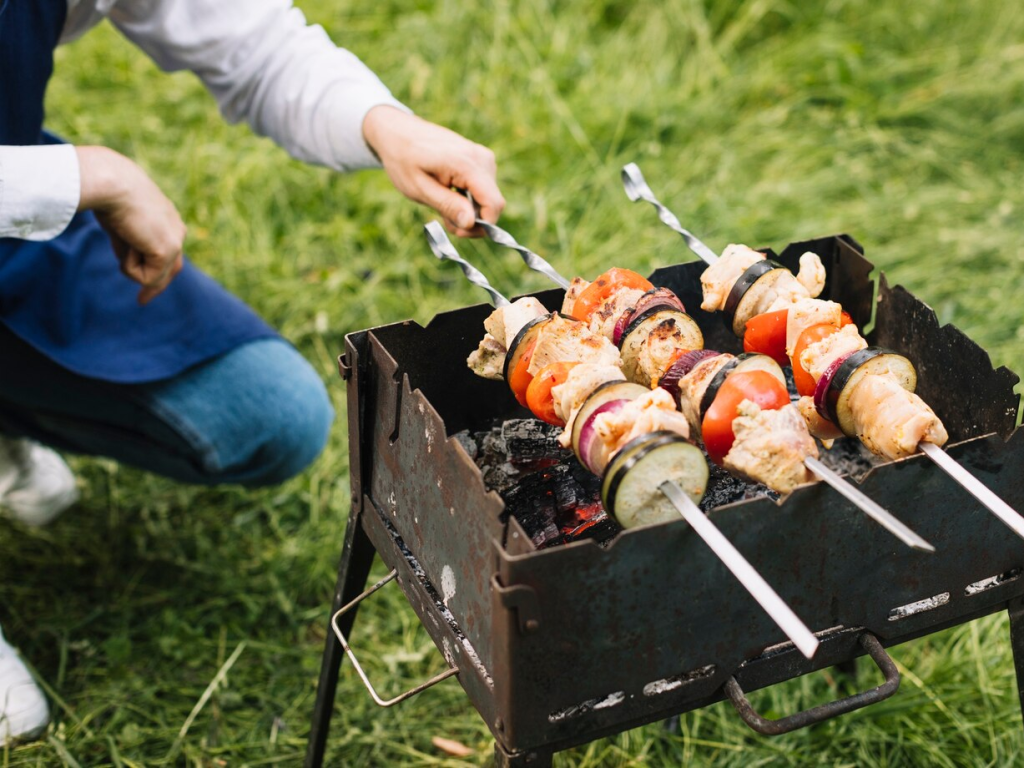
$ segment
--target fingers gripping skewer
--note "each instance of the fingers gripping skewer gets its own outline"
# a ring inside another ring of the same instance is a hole
[[[659,490],[669,499],[690,526],[710,548],[806,658],[812,658],[819,644],[816,637],[774,590],[690,498],[674,482],[668,481],[659,485]]]
[[[474,223],[483,230],[489,239],[494,242],[518,252],[526,265],[532,270],[543,274],[564,289],[569,289],[570,282],[555,270],[553,266],[539,255],[518,243],[508,232],[494,224],[477,216]],[[468,190],[463,190],[464,194],[477,209],[472,195]]]
[[[495,307],[509,306],[511,302],[490,285],[486,277],[478,270],[462,258],[455,249],[440,223],[436,221],[432,221],[424,226],[425,235],[429,245],[435,256],[442,261],[451,261],[458,264],[469,281],[488,292]]]
[[[638,166],[634,163],[630,163],[622,168],[622,178],[626,193],[629,199],[634,202],[643,200],[651,204],[656,208],[660,220],[683,237],[689,248],[698,256],[709,265],[715,264],[719,257],[709,247],[682,226],[677,217],[656,198],[642,174]]]

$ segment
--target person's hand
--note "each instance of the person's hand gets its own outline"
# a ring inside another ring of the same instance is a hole
[[[474,224],[476,215],[472,205],[466,197],[454,191],[452,187],[468,190],[480,209],[480,218],[493,223],[497,221],[505,205],[505,201],[497,185],[495,157],[491,150],[469,140],[450,130],[390,106],[381,105],[369,110],[363,122],[363,136],[378,156],[394,186],[407,197],[435,209],[442,217],[449,231],[459,236],[479,236],[483,234]]]
[[[123,273],[142,286],[138,298],[139,304],[146,304],[163,291],[183,267],[183,248],[186,228],[175,206],[137,164],[117,152],[104,147],[76,147],[80,165],[81,193],[79,210],[93,210],[109,236]]]

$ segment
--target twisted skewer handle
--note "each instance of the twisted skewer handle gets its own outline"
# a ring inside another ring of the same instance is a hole
[[[487,291],[494,306],[499,307],[508,306],[511,302],[490,285],[486,277],[477,269],[458,254],[439,221],[432,221],[424,226],[425,235],[428,243],[435,256],[442,261],[451,261],[458,264],[467,279],[473,284]]]
[[[534,252],[518,243],[508,232],[494,224],[476,215],[475,224],[483,230],[489,239],[494,242],[518,252],[526,265],[532,270],[543,274],[562,288],[568,290],[570,284],[550,263]],[[458,189],[458,191],[465,195],[473,206],[475,214],[480,212],[471,192],[467,189]]]
[[[497,226],[478,217],[475,222],[477,226],[481,227],[490,239],[494,242],[518,252],[527,266],[532,270],[544,275],[564,289],[568,289],[570,282],[556,271],[552,265],[537,254],[520,244],[506,231]]]
[[[689,248],[707,264],[711,265],[718,261],[718,255],[689,231],[682,227],[677,217],[655,197],[639,168],[635,163],[629,163],[622,168],[622,178],[627,196],[633,202],[644,200],[656,208],[660,220],[670,228],[682,236]]]

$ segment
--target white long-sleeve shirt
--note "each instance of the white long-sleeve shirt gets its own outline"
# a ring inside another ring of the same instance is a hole
[[[362,122],[370,108],[386,104],[408,111],[354,54],[335,45],[319,25],[307,25],[304,15],[287,0],[68,0],[68,12],[60,42],[71,42],[106,17],[165,71],[188,69],[196,73],[215,98],[223,115],[231,122],[245,121],[258,133],[269,137],[298,159],[343,171],[380,166],[362,135]],[[77,155],[70,145],[32,147],[0,146],[0,236],[44,241],[62,233],[79,205],[80,183]]]

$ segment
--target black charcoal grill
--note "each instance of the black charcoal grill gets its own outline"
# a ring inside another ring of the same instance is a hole
[[[708,514],[822,641],[813,661],[801,656],[684,521],[620,532],[607,545],[593,539],[540,549],[485,481],[457,434],[526,415],[502,384],[475,378],[464,365],[491,307],[480,305],[437,315],[425,329],[410,321],[349,334],[340,364],[348,389],[352,504],[334,599],[334,612],[355,601],[336,621],[336,629],[349,638],[375,553],[386,563],[434,642],[460,683],[495,737],[498,766],[549,766],[554,752],[729,698],[750,727],[768,735],[793,730],[880,700],[896,691],[900,676],[884,648],[993,613],[1008,609],[1018,680],[1024,679],[1024,543],[924,456],[873,466],[862,479],[863,490],[937,547],[933,556],[906,548],[821,482],[800,488],[781,503],[764,496],[718,506]],[[868,342],[896,349],[911,358],[919,372],[919,393],[942,418],[950,436],[948,452],[1014,507],[1024,511],[1024,430],[1015,430],[1017,376],[1005,368],[994,370],[987,354],[954,326],[941,326],[927,305],[881,278],[877,294],[860,247],[846,235],[791,244],[776,259],[795,270],[799,255],[810,249],[820,255],[829,275],[824,296],[842,303],[861,327],[871,327]],[[743,693],[842,663],[869,653],[887,679],[877,688],[776,721],[764,720],[750,706]],[[709,348],[738,352],[738,342],[720,318],[700,311],[699,262],[659,269],[650,279],[677,292],[700,325]],[[306,765],[321,766],[343,648],[331,631],[325,649]],[[558,307],[561,291],[537,294],[546,307]],[[355,633],[355,647],[373,642]]]

